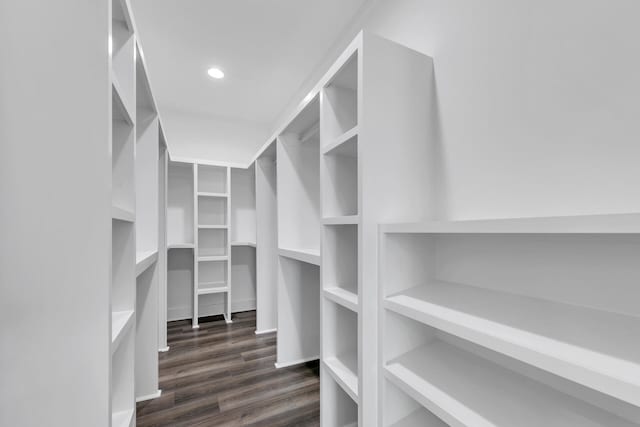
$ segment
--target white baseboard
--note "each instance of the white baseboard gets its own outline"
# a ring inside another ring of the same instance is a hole
[[[321,356],[316,356],[314,357],[306,358],[302,359],[285,362],[277,362],[276,361],[275,366],[277,369],[284,368],[309,362],[312,361],[319,360]]]
[[[264,330],[260,331],[256,330],[255,333],[257,335],[267,334],[270,333],[277,332],[277,328],[273,328],[273,329]]]
[[[169,307],[168,310],[167,321],[173,321],[178,320],[191,319],[193,315],[192,306],[186,306],[184,307]],[[200,304],[199,309],[199,316],[202,317],[224,314],[224,303],[218,303],[206,305]],[[232,301],[231,309],[232,313],[255,310],[256,308],[256,299],[248,299],[244,300]]]
[[[165,352],[169,351],[170,347],[168,346],[161,348],[158,349],[159,352]]]
[[[153,393],[148,395],[137,397],[136,398],[136,402],[140,402],[149,400],[157,398],[161,396],[162,391],[160,389]]]

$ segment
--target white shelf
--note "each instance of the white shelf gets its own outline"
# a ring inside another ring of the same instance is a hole
[[[452,427],[472,426],[477,427],[517,427],[615,426],[620,427],[633,425],[617,417],[513,372],[437,339],[431,344],[410,352],[391,362],[385,368],[385,375],[393,383]]]
[[[320,265],[321,261],[321,257],[319,251],[305,250],[295,249],[289,249],[279,248],[278,251],[279,255],[285,257],[293,259],[307,263],[316,265]]]
[[[199,262],[208,262],[223,261],[227,261],[229,256],[225,255],[223,256],[199,256],[198,259]]]
[[[355,225],[359,224],[360,219],[359,215],[347,215],[343,216],[325,217],[321,221],[325,225]]]
[[[353,151],[352,147],[345,147],[345,143],[351,140],[358,135],[358,127],[357,125],[352,128],[346,132],[341,135],[333,141],[323,148],[323,155],[334,154],[341,154],[350,156],[354,156],[358,153]],[[341,151],[345,151],[342,154]]]
[[[114,353],[119,346],[123,338],[131,328],[134,322],[134,310],[128,310],[126,311],[120,311],[112,312],[112,325],[111,352]]]
[[[112,420],[111,427],[131,427],[135,425],[134,421],[134,417],[135,411],[131,410],[116,412],[112,414]]]
[[[198,225],[198,228],[201,229],[228,229],[228,226],[226,225]]]
[[[231,246],[243,246],[256,247],[256,243],[254,242],[245,242],[240,241],[236,242],[231,242]]]
[[[198,290],[198,294],[201,295],[221,293],[229,292],[229,287],[223,282],[205,282],[199,284]]]
[[[114,118],[125,120],[129,125],[133,125],[135,121],[134,121],[132,112],[134,111],[133,106],[129,105],[127,100],[123,95],[122,89],[115,74],[116,73],[112,73],[112,79],[113,107],[112,105]]]
[[[152,265],[157,261],[158,255],[158,250],[142,252],[136,253],[136,276],[140,276],[144,272]]]
[[[459,221],[414,223],[385,224],[380,226],[381,231],[385,233],[453,234],[460,233],[508,234],[512,233],[521,234],[640,234],[640,214],[636,213],[627,214],[588,215],[580,216],[542,217]]]
[[[358,403],[358,379],[357,374],[348,366],[357,367],[357,361],[355,355],[348,355],[339,357],[329,357],[324,359],[324,363],[329,372],[334,379],[351,398],[354,402]]]
[[[125,222],[129,222],[133,223],[135,220],[135,214],[133,211],[113,205],[111,213],[112,219],[121,221]]]
[[[445,423],[434,415],[430,413],[425,409],[418,409],[413,412],[407,416],[395,423],[389,427],[448,427]]]
[[[329,287],[324,289],[324,293],[325,297],[342,306],[357,313],[358,311],[358,295],[346,289],[339,287]]]
[[[174,244],[170,244],[166,247],[169,249],[192,249],[195,247],[194,243],[172,243]]]
[[[639,343],[629,337],[640,336],[640,318],[532,298],[463,285],[441,282],[434,282],[429,285],[410,289],[387,298],[384,304],[387,309],[511,357],[629,403],[640,407],[640,361],[638,357]]]
[[[225,193],[203,192],[199,192],[196,194],[200,197],[204,197],[223,198],[227,198],[229,194]]]

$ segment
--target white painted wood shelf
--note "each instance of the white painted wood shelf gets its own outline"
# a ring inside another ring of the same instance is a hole
[[[124,410],[126,411],[121,411],[113,413],[112,418],[111,427],[131,427],[135,426],[135,411],[131,410]]]
[[[636,340],[630,340],[629,336],[640,336],[640,318],[501,292],[459,284],[434,281],[427,285],[410,289],[386,298],[384,305],[387,309],[555,374],[640,407],[640,346]]]
[[[333,141],[329,143],[323,147],[322,151],[324,155],[331,154],[335,154],[340,151],[344,151],[344,154],[351,156],[355,156],[357,153],[352,152],[352,147],[345,148],[346,143],[352,140],[357,137],[358,133],[358,127],[357,125],[352,128],[346,132],[341,135]]]
[[[285,257],[299,261],[315,265],[321,265],[321,259],[320,252],[315,250],[297,249],[279,248],[278,251],[279,255]]]
[[[193,249],[195,245],[192,243],[172,243],[168,245],[168,249]]]
[[[447,427],[447,424],[431,413],[425,409],[419,409],[412,412],[412,413],[398,421],[392,424],[390,427]]]
[[[334,379],[353,400],[354,402],[358,403],[358,387],[357,364],[357,355],[349,354],[338,357],[329,357],[324,359],[323,362],[331,375]]]
[[[204,197],[221,198],[227,198],[229,194],[225,193],[203,192],[199,192],[196,194],[200,197]]]
[[[128,100],[123,94],[123,90],[120,85],[115,74],[113,74],[112,77],[113,107],[113,115],[116,120],[123,120],[130,125],[133,125],[135,123],[134,114],[134,107],[130,105]]]
[[[200,282],[197,291],[199,295],[222,293],[228,292],[230,288],[224,283],[216,282]]]
[[[135,320],[135,314],[133,310],[128,310],[124,311],[120,311],[112,312],[111,319],[112,317],[112,327],[111,350],[112,354],[117,350],[123,338],[131,329]]]
[[[622,213],[620,214],[588,215],[548,217],[516,218],[458,221],[440,221],[417,223],[384,224],[380,226],[380,231],[384,233],[446,234],[598,234],[640,234],[640,213]]]
[[[408,353],[388,363],[384,369],[386,377],[397,386],[448,424],[455,427],[471,426],[478,427],[508,427],[512,426],[531,427],[602,426],[629,427],[633,425],[614,415],[559,392],[440,340],[431,343]]]
[[[157,261],[158,257],[158,252],[159,251],[155,250],[150,251],[140,252],[136,254],[136,276],[140,276],[143,273],[149,268]]]
[[[358,311],[358,297],[355,293],[350,291],[347,289],[336,286],[331,287],[324,287],[324,296],[328,299],[349,309],[357,313]]]
[[[322,220],[323,225],[355,225],[359,224],[360,220],[359,215],[343,215],[345,216],[324,217]]]
[[[135,213],[125,208],[113,205],[112,208],[112,219],[125,222],[131,222],[131,223],[135,221]]]
[[[220,256],[198,256],[197,260],[200,262],[209,262],[228,261],[229,257],[230,256],[224,255]]]
[[[255,242],[247,241],[238,241],[234,242],[231,242],[231,246],[246,246],[256,248],[256,244]]]

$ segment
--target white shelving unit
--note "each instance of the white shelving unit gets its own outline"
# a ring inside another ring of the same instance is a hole
[[[190,163],[167,161],[167,201],[166,216],[167,250],[167,321],[193,317],[192,303],[193,301],[192,294],[194,287],[194,256],[195,240],[194,236],[195,222],[194,195],[195,191],[194,176],[194,165]]]
[[[159,163],[161,142],[158,112],[151,90],[140,46],[136,44],[136,152],[135,158],[136,198],[136,315],[135,381],[137,402],[160,396],[159,384],[158,345],[158,302],[160,290],[160,267],[158,263],[160,226],[159,217],[160,198],[159,175]]]
[[[319,310],[320,282],[320,238],[319,127],[319,100],[316,95],[278,136],[276,145],[277,173],[278,260],[277,343],[277,367],[283,367],[318,359],[320,354],[320,314]]]
[[[275,140],[268,149],[255,161],[256,197],[256,334],[272,332],[277,330],[278,249],[277,244],[278,233],[277,228],[277,153]]]
[[[320,166],[322,213],[322,275],[321,317],[322,321],[322,378],[325,382],[321,388],[321,425],[329,427],[350,418],[358,426],[378,425],[377,300],[376,288],[378,264],[377,241],[377,226],[380,221],[418,221],[432,218],[431,195],[432,180],[431,155],[435,141],[435,117],[432,94],[432,59],[405,47],[366,33],[360,33],[316,86],[320,96]],[[423,421],[423,414],[419,413],[405,423]],[[356,416],[352,416],[353,407],[357,407]],[[338,402],[346,397],[351,402]]]
[[[256,310],[256,190],[255,168],[252,164],[249,168],[231,168],[230,177],[230,192],[231,196],[230,207],[230,242],[232,289],[233,289],[232,312]]]
[[[112,138],[111,142],[112,162],[112,238],[111,277],[111,362],[110,394],[111,425],[115,427],[135,425],[135,388],[134,384],[136,305],[136,198],[135,161],[136,113],[135,109],[136,81],[134,52],[135,46],[133,28],[128,10],[118,1],[113,1],[112,9],[111,36],[110,40],[112,95]]]
[[[635,302],[640,295],[637,285],[640,275],[636,255],[640,245],[640,214],[605,215],[381,225],[381,308],[383,323],[381,331],[381,363],[386,380],[384,393],[397,394],[397,390],[387,391],[390,383],[449,425],[549,425],[632,426],[640,422],[640,345],[634,337],[640,332],[640,313]]]
[[[193,234],[195,238],[194,257],[193,315],[192,322],[193,328],[198,328],[199,305],[201,297],[221,299],[224,307],[223,314],[227,323],[231,323],[231,274],[230,257],[231,249],[229,237],[230,201],[230,186],[231,176],[229,167],[208,165],[196,163],[194,167],[194,181],[195,185],[194,202],[194,209],[195,217]]]

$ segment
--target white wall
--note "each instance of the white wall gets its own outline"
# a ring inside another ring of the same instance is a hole
[[[165,133],[168,141],[171,158],[187,158],[207,161],[222,162],[246,166],[259,147],[266,140],[268,132],[267,127],[258,124],[181,111],[160,107]]]
[[[360,27],[410,47],[433,57],[440,118],[441,147],[439,164],[441,216],[457,219],[640,211],[640,169],[637,165],[640,154],[640,29],[636,22],[640,12],[640,2],[633,0],[542,0],[380,0],[348,30],[314,75],[298,93],[293,105],[308,91]]]
[[[109,28],[109,2],[78,0],[48,1],[2,0],[0,4],[0,161],[0,425],[28,427],[109,426],[110,301],[111,211],[110,106],[109,59],[107,47]]]

